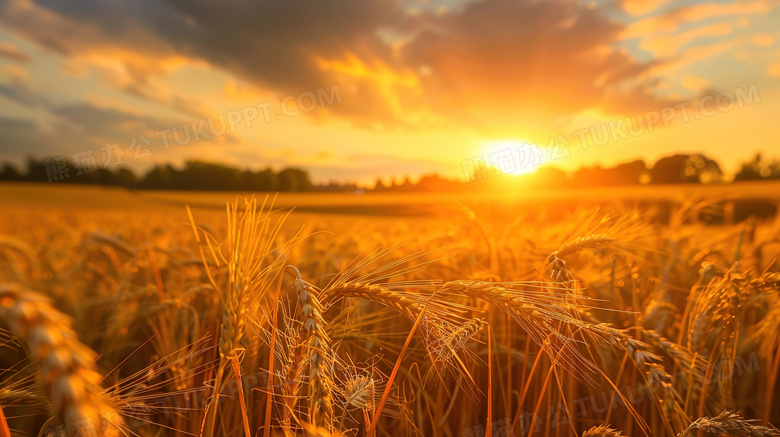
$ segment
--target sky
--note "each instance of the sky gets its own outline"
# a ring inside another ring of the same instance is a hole
[[[509,149],[517,162],[572,170],[583,165],[611,165],[634,159],[654,160],[673,153],[703,153],[720,161],[727,172],[757,153],[780,159],[780,135],[776,127],[780,110],[780,0],[710,1],[630,0],[593,1],[479,0],[223,0],[0,0],[0,160],[21,164],[29,156],[63,156],[70,160],[94,158],[100,166],[126,166],[141,171],[157,163],[181,164],[193,158],[255,169],[294,166],[308,169],[315,182],[332,180],[361,182],[430,173],[463,178],[463,161],[481,156],[488,160]]]

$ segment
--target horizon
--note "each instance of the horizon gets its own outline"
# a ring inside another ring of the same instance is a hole
[[[470,159],[464,160],[461,167],[464,174],[453,179],[433,171],[414,176],[406,174],[384,178],[378,177],[370,182],[329,180],[319,181],[312,180],[307,169],[295,167],[253,169],[246,167],[202,160],[189,160],[183,164],[159,163],[152,168],[139,172],[127,167],[99,168],[95,163],[62,161],[55,157],[27,157],[25,165],[20,166],[7,162],[0,162],[0,182],[46,182],[67,182],[92,185],[116,185],[128,188],[171,189],[172,180],[157,180],[168,168],[182,175],[197,168],[201,178],[223,179],[227,170],[234,178],[250,181],[243,175],[271,173],[274,179],[289,171],[302,174],[308,188],[300,187],[292,191],[315,191],[332,187],[342,187],[376,191],[391,190],[410,184],[415,191],[421,188],[425,191],[452,190],[457,185],[461,191],[472,185],[477,190],[498,190],[552,183],[553,187],[560,188],[575,183],[593,187],[604,186],[670,184],[718,184],[748,181],[770,181],[780,179],[780,159],[769,160],[760,154],[742,163],[738,171],[724,173],[722,164],[705,155],[676,153],[650,163],[641,159],[617,163],[613,166],[585,165],[572,170],[556,167],[554,163],[523,168],[502,162],[487,162]],[[50,173],[63,163],[69,169],[64,177],[53,177]],[[232,189],[214,186],[215,191],[228,191]],[[436,181],[441,181],[448,185],[429,186]],[[150,184],[150,176],[156,180]],[[566,180],[556,179],[562,175]],[[251,185],[256,182],[241,182]]]

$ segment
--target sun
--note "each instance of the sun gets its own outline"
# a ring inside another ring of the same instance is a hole
[[[542,162],[540,148],[527,141],[511,139],[485,141],[481,146],[480,155],[485,159],[485,163],[489,166],[500,170],[502,174],[509,175],[521,175],[535,172],[538,167]]]

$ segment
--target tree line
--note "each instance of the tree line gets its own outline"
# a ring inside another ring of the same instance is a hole
[[[169,190],[228,191],[265,191],[298,192],[312,191],[316,188],[311,182],[307,171],[295,168],[286,168],[276,172],[270,168],[254,171],[221,164],[198,161],[187,161],[181,169],[168,164],[156,165],[141,176],[125,167],[106,168],[96,167],[88,169],[79,168],[69,161],[58,162],[53,159],[42,159],[28,158],[25,172],[20,171],[13,165],[5,163],[0,170],[0,181],[35,182],[49,182],[121,186],[133,189]]]
[[[306,170],[296,168],[252,170],[194,160],[188,161],[180,169],[168,164],[157,164],[141,176],[124,167],[83,169],[68,161],[56,162],[52,159],[27,158],[26,171],[21,171],[11,164],[5,163],[0,169],[0,181],[33,182],[56,182],[118,186],[134,189],[165,190],[306,192],[314,191],[333,192],[352,192],[365,189],[354,183],[331,182],[317,185],[312,182]],[[719,164],[713,159],[701,154],[677,154],[659,159],[649,167],[642,159],[609,167],[585,166],[572,173],[546,166],[539,168],[536,172],[520,176],[517,181],[527,186],[566,187],[633,185],[646,184],[723,183],[725,176]],[[436,174],[426,175],[413,183],[408,177],[399,182],[394,180],[388,184],[379,179],[369,191],[382,192],[452,191],[497,187],[504,176],[498,168],[486,167],[480,174],[465,174],[461,180],[444,178]],[[767,161],[759,154],[743,164],[733,177],[733,181],[780,179],[780,160]]]

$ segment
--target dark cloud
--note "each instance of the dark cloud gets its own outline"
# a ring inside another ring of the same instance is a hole
[[[0,144],[2,144],[3,159],[20,160],[27,156],[44,156],[59,155],[66,151],[76,152],[84,148],[81,136],[58,132],[46,131],[39,128],[36,123],[30,121],[0,117]]]
[[[0,84],[0,96],[4,97],[15,102],[28,106],[45,106],[49,103],[46,99],[35,92],[22,83],[18,82],[13,82],[10,84]]]
[[[73,105],[65,105],[51,108],[50,112],[64,122],[68,128],[74,131],[80,131],[93,137],[111,140],[126,140],[133,136],[167,127],[174,123],[169,120],[164,120],[136,115],[114,109],[97,107],[89,104],[77,104]]]
[[[181,124],[175,121],[137,115],[111,108],[104,108],[85,103],[69,104],[65,105],[53,103],[44,96],[29,88],[25,83],[15,82],[10,84],[0,84],[0,96],[22,105],[39,108],[56,118],[56,128],[62,133],[68,133],[81,136],[81,142],[106,140],[113,141],[124,140],[143,133]]]
[[[87,103],[64,105],[55,105],[44,98],[25,88],[0,85],[0,96],[8,98],[19,104],[36,106],[47,113],[52,121],[44,127],[33,121],[0,117],[0,147],[4,159],[19,159],[25,156],[38,156],[63,155],[67,157],[82,150],[89,149],[96,151],[107,143],[115,143],[126,149],[133,138],[144,134],[151,141],[153,150],[163,150],[162,140],[153,133],[159,130],[174,127],[182,129],[182,121],[143,116],[115,109],[98,107]],[[205,139],[197,143],[193,142],[186,148],[192,150],[196,147],[207,147],[217,144],[210,140]],[[237,141],[232,134],[220,139],[220,144],[236,144]]]
[[[140,0],[133,2],[104,2],[96,0],[62,1],[36,0],[36,8],[14,7],[18,0],[0,0],[0,23],[52,50],[65,54],[91,50],[120,48],[124,50],[134,50],[148,57],[150,62],[144,63],[132,58],[125,60],[129,72],[139,84],[127,88],[135,92],[145,87],[147,75],[160,73],[160,66],[154,61],[168,56],[181,55],[204,60],[263,87],[276,90],[282,95],[293,95],[335,83],[333,75],[324,73],[317,64],[317,58],[341,58],[349,54],[365,59],[389,59],[390,48],[383,43],[376,30],[385,26],[393,26],[404,17],[395,0],[322,0],[307,2],[292,2],[281,0],[270,0],[259,2],[228,2],[216,3],[204,0],[187,1],[171,0],[166,1]],[[377,108],[385,103],[366,85],[361,85],[358,94],[371,100]],[[386,111],[374,111],[379,115],[389,115]]]

